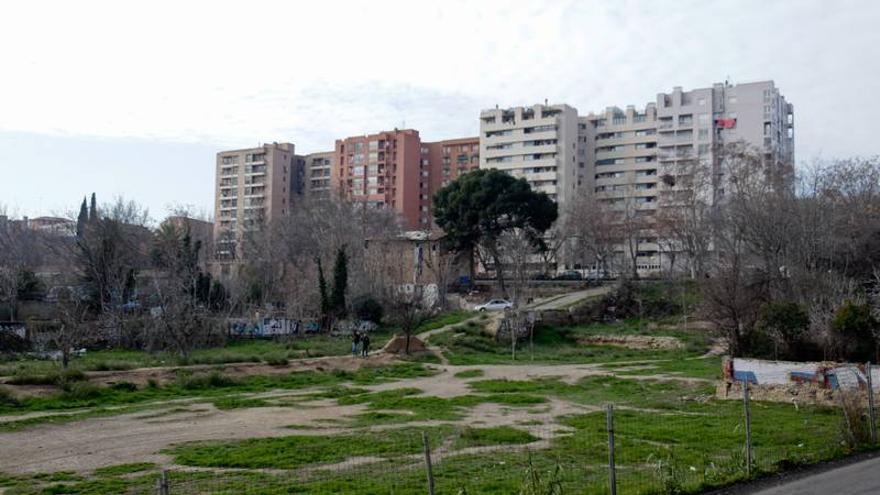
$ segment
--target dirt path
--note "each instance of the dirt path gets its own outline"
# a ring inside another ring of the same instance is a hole
[[[447,332],[465,325],[470,322],[474,322],[479,320],[482,316],[478,315],[457,323],[446,325],[442,327],[423,332],[415,336],[425,344],[427,349],[438,357],[443,365],[449,365],[449,361],[443,353],[443,349],[429,344],[428,340],[431,336]]]
[[[548,298],[540,299],[530,305],[526,306],[526,309],[539,311],[544,310],[555,310],[566,309],[589,298],[604,295],[611,291],[612,286],[603,286],[572,292],[559,296],[553,296]]]

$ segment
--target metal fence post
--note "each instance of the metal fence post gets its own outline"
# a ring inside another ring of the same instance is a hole
[[[868,415],[870,423],[870,431],[872,444],[877,444],[877,433],[875,413],[874,397],[872,379],[872,366],[869,361],[866,365],[865,370],[867,386],[868,408]]]
[[[746,472],[748,477],[751,477],[752,463],[753,463],[752,454],[751,428],[750,405],[749,383],[746,379],[743,383],[743,392],[744,410],[745,424],[746,446],[745,452],[746,454]]]
[[[614,433],[613,405],[609,403],[606,408],[606,424],[608,439],[608,447],[609,453],[608,464],[609,474],[609,489],[611,495],[617,495],[616,485],[615,450]]]
[[[435,493],[434,481],[432,469],[432,465],[430,451],[430,447],[428,437],[426,433],[422,431],[422,436],[427,476],[428,490],[428,495],[434,495]]]
[[[170,493],[168,481],[167,471],[162,469],[159,479],[157,480],[156,489],[157,495],[169,495]]]

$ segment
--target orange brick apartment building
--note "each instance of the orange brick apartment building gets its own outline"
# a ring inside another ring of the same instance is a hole
[[[456,178],[462,173],[479,167],[479,137],[454,139],[435,142],[422,142],[417,130],[411,129],[395,130],[368,135],[348,137],[336,141],[331,172],[331,188],[342,197],[354,201],[359,201],[376,208],[393,208],[404,218],[406,228],[413,230],[423,230],[432,228],[432,196],[440,187]]]

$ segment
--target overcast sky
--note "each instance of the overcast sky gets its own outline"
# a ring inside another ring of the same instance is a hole
[[[737,0],[717,1],[481,1],[317,2],[60,1],[4,2],[0,8],[0,200],[14,214],[36,216],[75,209],[84,194],[95,191],[103,201],[119,194],[148,206],[154,219],[163,217],[171,204],[212,211],[215,152],[273,141],[294,141],[298,153],[331,150],[335,138],[404,126],[418,129],[424,139],[435,140],[477,134],[479,109],[531,104],[547,100],[572,104],[581,112],[631,104],[641,107],[675,85],[689,89],[723,81],[740,82],[773,79],[794,107],[797,161],[880,153],[880,1]]]

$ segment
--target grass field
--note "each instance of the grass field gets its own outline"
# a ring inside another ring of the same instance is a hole
[[[197,431],[201,420],[175,419],[177,414],[206,410],[205,421],[231,414],[244,419],[248,411],[268,411],[275,417],[284,417],[286,411],[319,415],[310,422],[289,421],[266,437],[213,439],[174,441],[150,454],[165,456],[172,493],[353,493],[425,493],[423,434],[433,452],[437,494],[469,494],[550,493],[554,486],[566,493],[607,493],[607,457],[606,404],[613,404],[618,487],[621,494],[691,493],[745,479],[743,403],[713,397],[721,358],[706,355],[712,337],[699,330],[680,330],[673,321],[655,322],[632,320],[613,325],[593,325],[565,328],[543,327],[536,335],[533,353],[525,343],[513,361],[509,348],[482,334],[479,319],[431,337],[430,344],[442,348],[451,365],[403,362],[348,371],[325,370],[242,377],[224,376],[222,368],[195,374],[182,369],[174,381],[163,385],[96,387],[70,379],[54,394],[24,398],[0,397],[0,415],[12,415],[0,424],[0,444],[16,431],[48,435],[38,425],[73,433],[82,420],[98,416],[114,418],[135,411],[148,412],[143,422],[156,421],[156,433],[178,420]],[[840,409],[757,402],[752,403],[753,472],[760,474],[852,453],[841,435],[843,421]],[[138,457],[112,460],[94,469],[33,474],[0,474],[0,485],[6,495],[57,493],[93,494],[152,493],[162,464]],[[592,335],[647,335],[676,337],[684,346],[678,349],[630,349],[619,346],[579,344],[577,339]],[[221,350],[204,350],[204,356],[268,356],[285,344],[247,341]],[[472,313],[457,313],[425,323],[420,332],[465,321]],[[347,342],[327,342],[323,352],[348,353]],[[64,411],[68,415],[15,418],[16,414]],[[113,359],[133,363],[142,358],[121,353]],[[100,450],[100,437],[82,448]],[[88,356],[78,363],[85,370]]]

